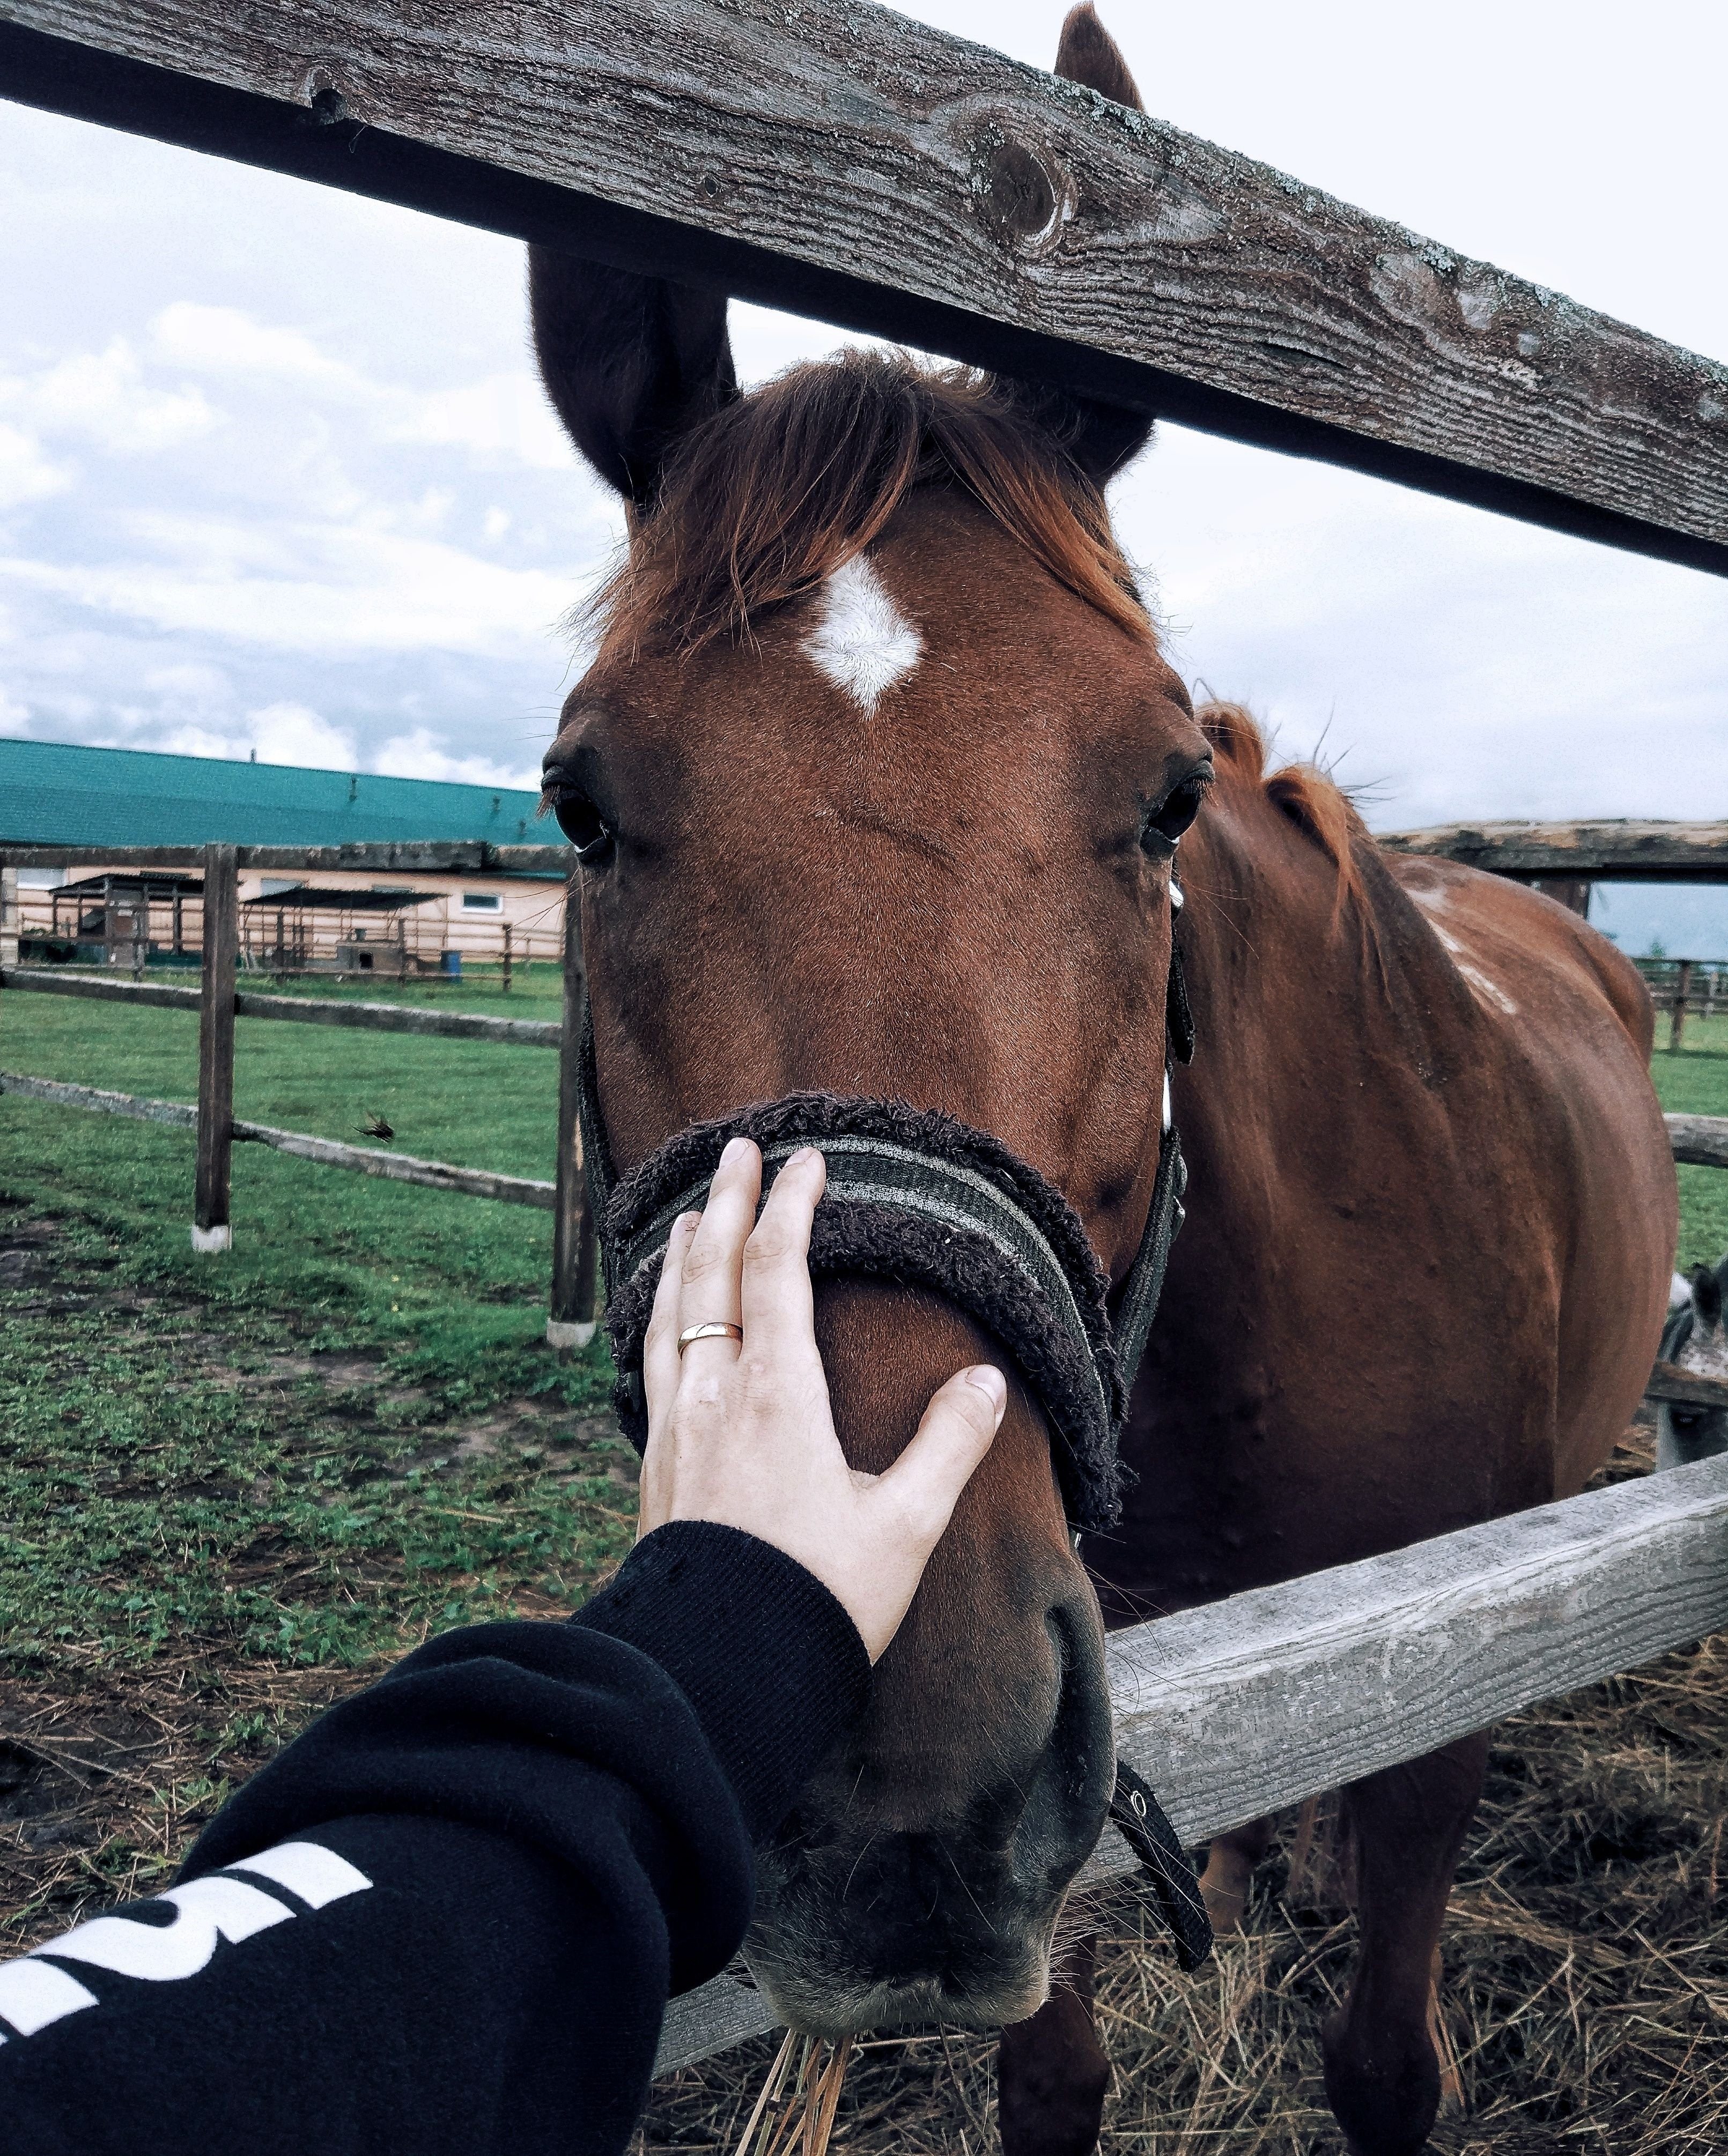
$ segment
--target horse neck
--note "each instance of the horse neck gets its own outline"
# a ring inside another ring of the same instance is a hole
[[[1438,1055],[1423,978],[1440,956],[1430,932],[1365,838],[1352,848],[1356,889],[1343,895],[1339,864],[1316,839],[1279,808],[1257,782],[1226,772],[1195,831],[1183,842],[1180,874],[1186,900],[1178,930],[1198,1034],[1195,1060],[1178,1086],[1183,1129],[1198,1142],[1209,1129],[1254,1130],[1285,1142],[1323,1120],[1337,1130],[1372,1111],[1367,1070],[1391,1050],[1420,1070]]]

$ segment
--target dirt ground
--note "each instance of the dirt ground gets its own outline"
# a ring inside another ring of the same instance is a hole
[[[1445,1939],[1444,2009],[1467,2101],[1436,2133],[1440,2156],[1728,2156],[1728,1635],[1516,1718],[1498,1732],[1487,1796],[1453,1894]],[[384,1666],[388,1654],[340,1665],[223,1650],[219,1635],[166,1637],[141,1656],[44,1634],[22,1655],[0,1645],[0,1952],[14,1952],[102,1902],[157,1889],[221,1797],[320,1708]],[[1100,2016],[1115,2070],[1103,2148],[1157,2156],[1343,2156],[1319,2087],[1317,2026],[1348,1980],[1352,1921],[1316,1888],[1314,1868],[1292,1881],[1291,1822],[1260,1871],[1244,1937],[1223,1942],[1211,1965],[1185,1979],[1128,1891],[1101,1902]],[[311,1354],[292,1342],[259,1342],[183,1312],[206,1384],[280,1404],[281,1415],[373,1449],[367,1473],[426,1490],[434,1507],[507,1509],[512,1475],[544,1474],[599,1499],[622,1480],[601,1419],[540,1395],[489,1403],[471,1413],[423,1401],[406,1422],[375,1358]],[[994,2148],[993,2045],[957,2031],[886,2034],[863,2046],[841,2099],[833,2146],[859,2156]],[[640,2154],[730,2146],[754,2097],[773,2046],[764,2041],[672,2077],[657,2089],[639,2139]],[[59,1264],[54,1224],[12,1217],[0,1235],[0,1286],[12,1309],[86,1310],[104,1294],[100,1263]],[[307,1593],[353,1592],[287,1536],[245,1543],[245,1561],[278,1598],[297,1567]],[[524,1573],[508,1585],[508,1608],[554,1615],[566,1605]],[[111,1329],[153,1319],[118,1288],[103,1320]],[[1634,1440],[1613,1471],[1647,1466]]]

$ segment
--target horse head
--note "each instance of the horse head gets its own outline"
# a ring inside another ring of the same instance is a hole
[[[1686,1291],[1669,1312],[1659,1352],[1661,1359],[1700,1376],[1728,1379],[1728,1326],[1724,1320],[1724,1299],[1728,1291],[1728,1255],[1714,1269],[1700,1265],[1681,1283]],[[1679,1466],[1728,1452],[1728,1409],[1660,1400],[1657,1404],[1659,1468]]]
[[[1146,439],[1149,421],[1026,385],[854,352],[739,394],[721,299],[536,249],[530,271],[537,349],[548,392],[580,450],[630,505],[629,552],[592,610],[597,655],[569,696],[546,767],[547,799],[578,848],[598,1107],[609,1152],[625,1171],[692,1125],[795,1093],[869,1096],[944,1112],[1004,1144],[1066,1196],[1113,1280],[1133,1263],[1152,1194],[1163,1102],[1172,857],[1210,775],[1209,750],[1111,535],[1102,485]],[[750,1963],[778,2013],[810,2031],[935,2018],[984,2026],[1031,2015],[1045,1995],[1052,1931],[1066,1888],[1099,1835],[1113,1779],[1113,1748],[1096,1599],[1074,1553],[1043,1405],[998,1342],[931,1287],[845,1276],[820,1285],[816,1321],[841,1440],[854,1466],[880,1471],[908,1440],[930,1392],[960,1364],[987,1357],[1008,1368],[1007,1415],[878,1674],[869,1717],[820,1766],[761,1860]],[[1086,9],[1061,64],[1119,97],[1132,85]]]

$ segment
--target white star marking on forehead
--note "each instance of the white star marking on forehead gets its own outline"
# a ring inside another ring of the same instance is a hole
[[[923,654],[923,640],[917,629],[903,617],[867,557],[860,553],[830,575],[817,600],[818,619],[800,649],[828,678],[854,700],[867,716],[872,715],[882,692],[913,669]]]

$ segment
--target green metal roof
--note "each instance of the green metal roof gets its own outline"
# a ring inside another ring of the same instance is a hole
[[[193,845],[216,841],[246,844],[318,845],[392,840],[486,840],[499,844],[533,844],[551,836],[534,825],[537,797],[532,791],[0,738],[0,841],[90,846]]]

